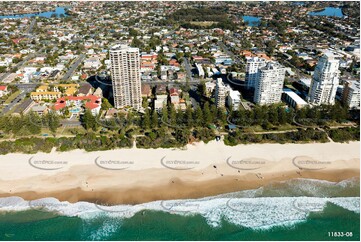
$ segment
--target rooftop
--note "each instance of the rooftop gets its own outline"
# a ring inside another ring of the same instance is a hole
[[[119,45],[116,45],[112,47],[111,46],[111,51],[114,52],[122,51],[135,52],[139,52],[139,48],[130,47],[127,45],[121,44],[117,44]]]
[[[301,104],[301,105],[305,104],[305,105],[308,103],[304,100],[294,92],[290,89],[283,89],[283,93],[285,93],[293,99],[297,104]]]

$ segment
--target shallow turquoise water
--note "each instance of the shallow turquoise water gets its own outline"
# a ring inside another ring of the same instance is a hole
[[[81,218],[61,216],[46,218],[48,214],[37,211],[30,211],[4,214],[0,215],[0,236],[1,240],[340,240],[360,240],[359,227],[359,215],[334,205],[328,205],[324,211],[320,213],[312,213],[306,221],[289,227],[276,227],[266,230],[255,230],[234,225],[228,222],[223,221],[220,227],[213,228],[209,226],[203,217],[199,215],[193,216],[183,216],[171,214],[163,212],[147,211],[143,213],[138,213],[132,218],[121,220],[107,217],[99,218],[89,221],[82,220]],[[353,237],[333,238],[328,236],[329,231],[344,231],[353,232]]]
[[[123,206],[103,207],[89,203],[82,202],[74,204],[60,202],[55,199],[46,199],[46,203],[24,201],[20,198],[0,198],[0,240],[271,240],[278,241],[301,240],[349,240],[360,241],[360,222],[359,179],[348,180],[337,183],[305,179],[295,179],[287,182],[275,183],[258,189],[227,194],[201,199],[169,201],[159,201],[133,206]],[[328,232],[352,232],[352,236],[330,237]]]

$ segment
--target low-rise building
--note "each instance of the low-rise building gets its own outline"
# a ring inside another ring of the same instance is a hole
[[[147,97],[147,98],[151,96],[152,92],[151,93],[151,88],[149,84],[146,84],[142,83],[141,86],[141,93],[142,97]]]
[[[231,106],[233,110],[238,110],[241,103],[241,96],[239,92],[239,91],[234,90],[230,90],[229,93],[229,94],[227,98],[227,104],[230,108]]]
[[[205,83],[206,89],[206,94],[209,98],[211,96],[216,86],[216,83],[214,81],[210,81]]]
[[[87,96],[70,96],[59,98],[57,100],[53,107],[53,109],[58,112],[56,113],[62,114],[64,109],[68,108],[69,112],[73,114],[79,114],[85,110],[83,109],[88,109],[91,111],[92,115],[96,116],[100,112],[101,106],[101,98],[93,95],[89,95]]]
[[[1,85],[0,88],[0,97],[4,96],[5,95],[9,94],[9,91],[7,86]]]
[[[179,104],[180,100],[179,94],[179,90],[175,88],[170,88],[169,91],[170,100],[172,104]]]
[[[37,92],[31,92],[30,94],[30,98],[35,101],[48,100],[52,100],[57,99],[61,97],[61,92],[45,91],[40,91],[42,92],[35,91]]]
[[[31,111],[41,116],[47,114],[48,112],[48,107],[45,105],[35,104],[35,105],[31,107]]]
[[[168,95],[157,95],[156,98],[156,100],[154,100],[154,109],[157,111],[161,110],[166,103],[167,103]]]
[[[11,115],[16,116],[24,115],[28,113],[35,104],[35,102],[31,99],[27,99],[21,103],[16,107],[14,111]]]
[[[304,107],[308,105],[306,101],[304,100],[294,92],[290,89],[283,89],[282,95],[282,99],[290,106],[296,109],[299,109]]]
[[[101,64],[100,60],[98,60],[100,59],[96,57],[93,57],[89,58],[85,60],[84,61],[84,69],[96,69],[100,68]]]
[[[99,87],[94,91],[93,95],[101,98],[103,97],[103,92],[101,88]]]
[[[82,84],[79,88],[77,96],[81,97],[83,96],[87,96],[91,94],[92,92],[92,86],[90,84],[86,83],[84,84]]]
[[[197,64],[197,62],[195,65],[197,69],[198,73],[198,75],[200,78],[204,78],[205,73],[204,72],[203,68],[201,64]]]

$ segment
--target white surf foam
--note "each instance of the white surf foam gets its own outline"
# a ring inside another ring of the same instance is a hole
[[[308,197],[269,197],[247,198],[210,198],[181,200],[157,201],[134,206],[128,205],[104,206],[86,202],[78,202],[73,204],[68,202],[61,202],[54,198],[49,198],[30,201],[29,202],[17,197],[11,197],[9,198],[0,198],[0,211],[15,211],[33,209],[44,211],[52,211],[67,216],[76,216],[89,221],[99,216],[104,216],[121,219],[128,218],[143,210],[148,210],[161,211],[184,216],[200,215],[204,217],[209,225],[213,227],[219,227],[224,219],[233,224],[256,229],[263,229],[275,226],[291,226],[295,224],[306,220],[308,215],[312,212],[322,212],[328,202],[332,203],[355,213],[359,213],[360,207],[359,197],[324,198]],[[101,236],[95,233],[94,238]],[[107,228],[111,233],[111,228]]]
[[[209,225],[215,227],[220,226],[223,220],[246,227],[259,229],[268,228],[275,226],[291,226],[306,220],[308,216],[311,212],[322,212],[328,202],[332,203],[343,208],[356,213],[360,213],[360,202],[359,197],[343,197],[329,198],[325,195],[328,194],[329,188],[347,188],[354,185],[355,180],[348,180],[337,183],[332,182],[308,179],[296,179],[289,181],[290,185],[287,189],[291,188],[301,190],[300,194],[307,194],[307,196],[293,197],[262,197],[265,190],[273,188],[268,187],[226,194],[198,199],[188,199],[180,200],[158,201],[135,205],[120,205],[114,206],[98,205],[93,203],[83,202],[72,203],[66,202],[61,202],[54,198],[47,198],[30,201],[26,201],[19,197],[0,198],[0,211],[18,211],[31,209],[58,213],[67,216],[78,216],[84,220],[89,221],[99,216],[105,216],[118,219],[130,218],[140,211],[147,210],[161,211],[184,216],[200,215],[204,217]],[[324,187],[324,193],[321,192],[322,189],[316,187]]]

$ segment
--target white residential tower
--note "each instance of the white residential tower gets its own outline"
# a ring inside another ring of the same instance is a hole
[[[268,62],[265,67],[260,68],[256,78],[255,87],[254,102],[261,105],[267,105],[280,102],[281,100],[283,85],[285,77],[285,68],[278,63],[274,62]]]
[[[330,52],[326,52],[320,59],[315,69],[314,73],[309,92],[309,102],[314,105],[327,104],[335,104],[335,99],[337,88],[339,84],[339,79],[340,71],[338,70],[339,66],[339,60],[335,58],[335,56]]]
[[[134,109],[138,110],[142,107],[141,88],[140,61],[139,50],[138,48],[132,48],[128,46],[124,45],[117,45],[110,49],[111,73],[114,101],[115,108],[133,107]]]

